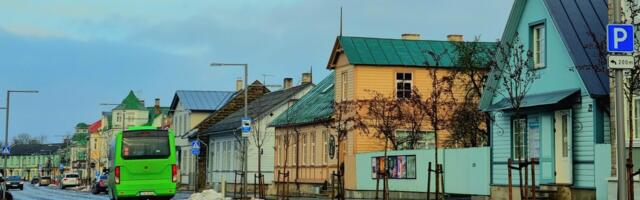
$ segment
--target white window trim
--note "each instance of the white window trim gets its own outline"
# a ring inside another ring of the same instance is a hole
[[[532,40],[534,64],[534,69],[544,68],[546,65],[546,28],[544,22],[543,24],[539,24],[532,26]],[[539,41],[539,46],[535,44]],[[538,30],[540,30],[540,33],[538,33]],[[539,52],[539,58],[537,55]]]

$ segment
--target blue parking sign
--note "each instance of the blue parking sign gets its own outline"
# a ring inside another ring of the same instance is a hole
[[[607,27],[607,44],[608,52],[632,53],[634,50],[634,29],[633,25],[627,24],[609,24]]]

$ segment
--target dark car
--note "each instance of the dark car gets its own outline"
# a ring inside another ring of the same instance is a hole
[[[45,177],[41,177],[39,180],[39,186],[47,186],[51,184],[52,182],[52,181],[51,177],[47,176],[43,176]]]
[[[18,189],[23,190],[23,181],[22,181],[20,176],[9,176],[6,181],[7,181],[6,184],[7,189]]]
[[[92,190],[93,195],[94,194],[98,194],[102,192],[108,193],[107,192],[107,182],[108,176],[106,175],[102,175],[94,182]]]
[[[39,183],[39,178],[35,177],[31,179],[31,184],[34,185],[38,183]]]

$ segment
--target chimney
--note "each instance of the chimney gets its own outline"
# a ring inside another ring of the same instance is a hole
[[[292,87],[293,83],[293,79],[291,78],[284,78],[283,87],[283,89],[288,89]]]
[[[311,73],[307,72],[303,73],[302,74],[301,84],[312,83],[312,77]]]
[[[159,98],[155,98],[155,103],[154,107],[155,111],[155,114],[159,114],[161,113],[160,106],[160,100]]]
[[[447,35],[448,42],[449,41],[456,42],[461,42],[465,39],[463,39],[463,35],[459,34],[451,34]]]
[[[405,33],[401,35],[401,38],[404,40],[421,40],[421,35],[416,33]]]
[[[237,79],[236,82],[236,91],[240,91],[240,90],[244,89],[243,86],[243,80],[241,79]]]

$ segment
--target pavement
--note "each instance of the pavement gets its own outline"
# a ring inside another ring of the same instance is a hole
[[[13,196],[15,200],[109,200],[110,198],[108,194],[102,193],[98,195],[95,195],[87,191],[81,191],[74,188],[69,188],[62,190],[52,185],[50,186],[44,186],[32,185],[28,183],[24,183],[24,190],[14,189],[8,190]],[[176,200],[184,200],[188,199],[191,194],[190,192],[185,192],[179,191],[173,199]]]

